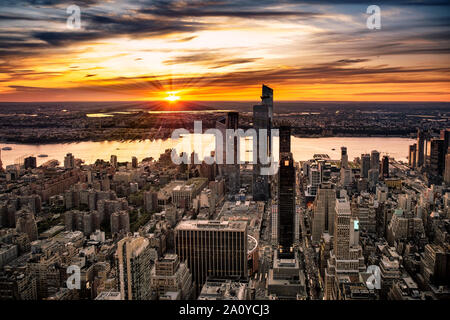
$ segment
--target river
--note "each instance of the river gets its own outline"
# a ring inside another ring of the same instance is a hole
[[[87,165],[98,159],[109,160],[112,154],[117,155],[119,161],[131,161],[131,157],[135,156],[140,160],[146,157],[158,158],[166,149],[175,147],[177,140],[166,139],[168,140],[153,140],[120,142],[114,141],[68,143],[35,145],[21,144],[0,144],[1,149],[6,146],[13,148],[9,151],[1,150],[1,159],[4,166],[13,164],[25,156],[45,154],[49,157],[37,157],[37,164],[39,165],[51,159],[56,159],[63,165],[64,157],[69,151],[77,158],[83,159]],[[408,146],[416,141],[408,138],[390,137],[337,137],[315,138],[303,138],[291,137],[291,148],[296,162],[311,159],[314,154],[327,154],[333,159],[340,159],[340,146],[347,146],[350,161],[359,156],[363,153],[369,153],[373,150],[377,150],[383,155],[387,154],[397,160],[407,161]],[[205,149],[205,154],[209,152]]]

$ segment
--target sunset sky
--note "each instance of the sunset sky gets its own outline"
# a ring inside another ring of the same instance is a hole
[[[359,1],[233,0],[143,0],[139,1],[123,0],[2,0],[0,14],[0,101],[68,101],[161,100],[175,95],[184,100],[257,100],[262,82],[275,89],[275,100],[392,101],[450,101],[450,5],[443,1],[384,1],[363,4]],[[369,30],[366,26],[366,9],[372,3],[381,7],[381,30]],[[67,29],[67,6],[75,4],[81,8],[81,30]]]

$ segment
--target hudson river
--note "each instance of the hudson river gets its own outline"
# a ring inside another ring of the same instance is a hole
[[[1,150],[1,158],[4,166],[13,164],[23,157],[31,155],[37,156],[45,153],[49,157],[37,157],[37,164],[39,165],[51,159],[56,159],[62,164],[66,153],[71,153],[77,158],[84,160],[86,164],[94,163],[97,158],[109,161],[111,154],[117,155],[119,162],[130,161],[132,156],[136,156],[139,161],[146,157],[158,158],[165,150],[176,146],[177,140],[166,139],[168,140],[116,142],[112,141],[96,142],[87,142],[55,144],[29,145],[25,144],[0,144],[1,148],[8,146],[13,150]],[[388,137],[340,137],[318,138],[302,138],[292,137],[291,148],[296,162],[311,159],[314,154],[327,154],[333,159],[340,159],[340,146],[347,146],[350,161],[364,153],[369,153],[373,150],[377,150],[383,155],[387,154],[397,160],[407,161],[408,146],[416,141],[408,138]],[[205,148],[205,154],[209,153]]]

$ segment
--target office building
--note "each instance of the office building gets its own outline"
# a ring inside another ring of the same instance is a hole
[[[37,164],[36,157],[30,156],[31,157],[26,157],[24,160],[24,165],[25,169],[33,169],[37,167]]]
[[[158,299],[165,300],[175,298],[183,300],[193,299],[193,285],[191,273],[185,263],[180,261],[179,257],[175,254],[166,254],[164,257],[157,259],[151,273],[151,287],[156,293]]]
[[[359,244],[359,221],[352,218],[350,204],[346,196],[336,199],[334,226],[333,247],[327,265],[325,272],[325,283],[324,300],[333,300],[338,299],[340,287],[342,283],[359,283],[359,273],[365,271],[364,258],[361,247]]]
[[[380,154],[377,150],[373,150],[371,153],[370,160],[370,168],[379,171],[380,167]]]
[[[112,167],[117,168],[118,164],[117,157],[116,155],[111,155],[110,160],[110,164]]]
[[[278,224],[279,230],[278,234],[279,246],[285,251],[290,251],[294,244],[295,210],[295,168],[292,153],[282,153],[280,156],[280,166],[278,174],[278,220],[279,218]]]
[[[270,299],[295,300],[305,300],[307,296],[306,285],[306,278],[303,271],[300,266],[298,254],[296,253],[289,257],[287,257],[275,250],[274,255],[273,265],[269,272],[267,280],[267,292]]]
[[[148,239],[140,236],[134,236],[132,237],[127,237],[119,241],[117,247],[116,256],[117,276],[118,286],[121,296],[125,300],[149,300],[151,297],[151,286],[150,284],[151,270],[150,247]]]
[[[287,153],[291,152],[291,127],[289,126],[281,126],[279,129],[279,147],[280,155],[283,153]]]
[[[342,148],[341,146],[341,168],[347,169],[349,168],[348,163],[348,159],[347,148],[343,146]]]
[[[446,184],[450,184],[450,154],[448,151],[445,160],[445,167],[444,180]]]
[[[223,141],[223,146],[222,163],[218,163],[219,175],[224,176],[227,192],[231,195],[239,194],[240,184],[240,164],[239,164],[241,156],[239,155],[240,149],[240,141],[237,135],[233,134],[239,129],[239,112],[228,112],[226,116],[219,118],[216,122],[216,129],[221,130]],[[232,153],[234,156],[228,155],[232,160],[231,163],[227,163],[227,146],[232,149],[228,150],[228,153]],[[208,175],[208,180],[214,180],[211,171]],[[232,130],[233,135],[227,135],[227,130]],[[208,165],[208,170],[213,170],[212,166]]]
[[[314,202],[314,206],[312,222],[312,241],[315,243],[319,243],[320,240],[323,233],[326,232],[330,234],[334,234],[334,221],[335,211],[336,191],[331,183],[322,183],[319,188],[317,194],[316,198]]]
[[[134,155],[132,158],[132,168],[137,168],[138,166],[138,160]]]
[[[211,277],[216,278],[230,277],[242,279],[247,279],[247,223],[243,222],[202,220],[183,220],[175,227],[175,246],[176,252],[181,261],[187,261],[188,268],[192,273],[193,278],[196,288],[198,294],[206,280]]]
[[[368,172],[370,169],[371,164],[370,159],[370,155],[368,154],[362,154],[361,157],[361,162],[360,167],[361,173],[361,177],[367,179],[368,177]]]
[[[433,139],[431,140],[430,141],[430,154],[429,165],[430,173],[435,176],[443,176],[444,170],[444,165],[445,155],[446,149],[444,149],[444,145],[445,141],[440,139]]]
[[[253,106],[253,126],[257,134],[257,144],[256,142],[257,149],[252,151],[257,153],[257,163],[253,165],[253,200],[258,201],[264,201],[270,198],[269,179],[267,175],[261,175],[261,167],[270,166],[270,164],[264,164],[260,163],[261,158],[260,153],[264,150],[267,157],[271,157],[272,151],[271,132],[273,116],[273,90],[267,86],[263,85],[262,89],[261,104]],[[267,138],[266,143],[261,144],[260,134],[262,134],[262,130],[266,130],[267,134]]]
[[[414,169],[416,167],[417,161],[416,157],[417,153],[417,144],[414,144],[409,146],[409,150],[408,161],[409,167]]]
[[[422,167],[425,163],[425,145],[426,141],[425,138],[425,134],[422,130],[418,129],[417,136],[416,158],[416,167]]]
[[[381,164],[381,174],[383,178],[389,178],[389,157],[387,156],[383,156]]]
[[[71,154],[73,153],[67,153],[64,159],[64,168],[67,169],[75,168],[75,157]]]

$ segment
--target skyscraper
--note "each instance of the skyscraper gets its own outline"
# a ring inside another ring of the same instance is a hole
[[[347,148],[343,146],[342,148],[341,146],[341,168],[343,168],[347,169],[348,167],[348,159]]]
[[[319,243],[321,237],[324,232],[328,232],[329,234],[333,234],[334,230],[335,203],[336,197],[336,191],[331,183],[322,183],[318,189],[316,198],[314,202],[314,212],[312,222],[312,241],[315,243]]]
[[[138,164],[138,160],[134,155],[132,158],[132,168],[137,168]]]
[[[389,158],[386,154],[386,156],[383,156],[381,164],[381,173],[383,178],[388,178],[389,176]]]
[[[441,130],[440,135],[440,139],[444,140],[444,147],[446,154],[447,152],[447,151],[450,146],[450,128],[446,128],[446,129]]]
[[[115,155],[111,155],[110,160],[110,165],[115,168],[117,168],[117,156]]]
[[[414,169],[416,167],[417,159],[416,161],[417,149],[417,144],[414,144],[409,146],[409,154],[408,159],[409,163],[409,167]]]
[[[278,212],[279,220],[278,224],[279,230],[278,234],[279,244],[283,249],[283,251],[290,251],[290,249],[294,243],[295,210],[295,170],[293,157],[291,152],[285,152],[280,155],[280,166],[278,174]]]
[[[446,157],[445,165],[445,169],[444,180],[446,184],[450,184],[450,153],[448,150]]]
[[[370,155],[368,154],[362,154],[361,157],[361,177],[368,179],[368,172],[370,169]]]
[[[239,146],[240,142],[237,136],[235,135],[228,137],[226,133],[227,129],[233,130],[235,133],[238,129],[239,121],[239,112],[228,112],[228,114],[224,117],[219,118],[216,122],[216,128],[220,130],[222,134],[223,138],[223,164],[218,165],[220,175],[224,176],[228,192],[230,195],[234,195],[238,193],[240,188],[240,166],[238,156]],[[231,145],[233,142],[233,159],[232,163],[227,163],[227,152],[226,148],[227,144]],[[232,139],[231,141],[227,141],[227,139]]]
[[[1,158],[1,148],[0,150],[0,172],[3,171],[3,166]]]
[[[416,166],[418,167],[422,167],[425,163],[425,134],[422,130],[418,129],[417,136],[417,140],[416,159]]]
[[[31,156],[24,159],[24,165],[25,169],[32,169],[36,168],[37,164],[36,157]]]
[[[187,267],[185,263],[180,261],[179,257],[175,254],[166,254],[165,256],[160,258],[155,261],[155,265],[152,270],[152,274],[151,278],[152,288],[157,294],[159,299],[163,299],[169,292],[176,294],[178,299],[192,299],[193,289],[191,272]]]
[[[75,167],[75,159],[72,153],[67,153],[64,159],[64,168],[66,169],[70,169]]]
[[[287,153],[291,152],[291,127],[289,126],[281,126],[279,129],[279,143],[280,147],[279,148],[280,154],[283,153]]]
[[[184,220],[179,223],[175,229],[175,244],[176,252],[182,261],[187,261],[188,268],[191,270],[197,293],[199,293],[208,276],[209,277],[231,277],[247,279],[247,222],[241,222],[222,221],[202,220]]]
[[[336,198],[335,209],[333,247],[327,264],[327,268],[325,272],[325,285],[324,300],[330,300],[337,299],[336,290],[340,282],[350,280],[350,276],[356,276],[365,270],[364,259],[361,246],[359,244],[359,221],[352,219],[350,205],[347,196]]]
[[[151,286],[150,282],[151,274],[151,265],[149,240],[146,238],[138,236],[131,237],[127,237],[119,241],[118,244],[116,254],[117,276],[118,286],[122,297],[126,300],[149,300],[151,297]]]
[[[272,152],[271,148],[272,146],[271,137],[270,139],[272,125],[273,111],[273,90],[263,84],[262,89],[262,104],[253,106],[253,126],[257,133],[257,150],[252,150],[258,153],[258,157],[257,164],[253,164],[253,199],[256,201],[265,201],[270,197],[269,186],[269,180],[267,175],[261,175],[261,166],[267,166],[260,163],[260,148],[267,150],[266,154],[269,158]],[[266,130],[267,134],[267,139],[264,144],[265,146],[261,144],[260,138],[261,130]]]
[[[445,141],[440,139],[432,139],[430,142],[430,171],[432,175],[437,176],[443,176],[444,170],[444,166],[445,152],[444,145]]]
[[[379,171],[380,167],[380,154],[377,150],[373,150],[371,153],[370,162],[370,169],[374,169]]]

